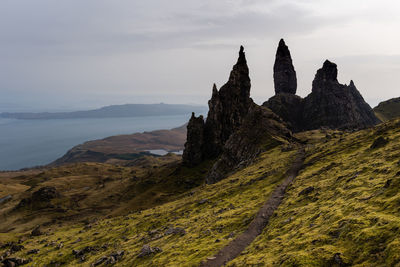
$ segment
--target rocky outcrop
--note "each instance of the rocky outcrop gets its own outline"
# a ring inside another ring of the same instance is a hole
[[[275,92],[276,94],[285,93],[292,94],[296,94],[297,87],[297,83],[296,72],[293,65],[291,56],[290,52],[283,39],[281,39],[279,43],[278,48],[276,54],[275,62],[273,70],[275,71],[273,75],[274,79]]]
[[[192,113],[192,117],[189,121],[187,128],[187,140],[185,146],[184,152],[182,158],[184,164],[188,166],[194,166],[202,162],[203,158],[204,158],[203,154],[204,134],[204,121],[203,116],[196,117],[194,113]]]
[[[241,45],[238,59],[231,72],[227,83],[218,90],[215,83],[213,87],[212,96],[208,103],[209,109],[206,121],[204,125],[204,130],[202,131],[201,119],[197,118],[193,115],[191,121],[188,126],[187,141],[185,146],[183,163],[189,166],[194,166],[201,162],[201,160],[215,158],[221,154],[224,145],[231,135],[239,128],[248,112],[250,106],[253,102],[250,96],[250,89],[251,85],[249,75],[249,71],[243,47]]]
[[[364,100],[352,81],[347,85],[340,84],[337,79],[337,68],[336,64],[326,61],[321,69],[317,71],[312,87],[312,93],[308,95],[305,99],[295,95],[297,83],[296,77],[296,73],[293,66],[290,52],[282,38],[277,50],[274,68],[274,82],[276,95],[272,97],[262,105],[269,108],[286,122],[291,130],[295,132],[306,130],[317,129],[323,127],[338,129],[359,129],[375,125],[380,121],[375,115],[368,104]]]
[[[352,81],[347,85],[340,84],[337,79],[337,65],[327,60],[326,59],[322,68],[318,70],[312,85],[312,93],[307,96],[304,100],[303,121],[304,125],[303,129],[316,129],[322,127],[341,129],[360,129],[375,125],[380,122],[379,121],[368,104],[364,100]]]
[[[40,209],[53,207],[51,203],[51,200],[59,197],[60,195],[56,188],[51,186],[45,186],[34,192],[32,194],[30,197],[22,199],[17,206],[16,209],[24,208],[29,207],[35,209]]]
[[[249,72],[243,46],[240,46],[239,57],[230,74],[229,81],[218,90],[214,84],[212,96],[209,102],[209,110],[205,124],[204,141],[204,154],[209,158],[217,157],[221,152],[223,146],[230,136],[242,123],[244,118],[248,112],[249,107],[253,102],[250,97],[250,89],[251,85],[249,76]]]
[[[219,181],[225,177],[232,171],[235,169],[244,167],[248,165],[262,152],[272,148],[282,143],[282,140],[291,140],[291,133],[288,129],[283,121],[275,114],[267,108],[253,104],[249,110],[249,112],[245,118],[243,123],[239,129],[234,133],[230,137],[223,148],[223,152],[208,174],[206,182],[211,184]]]
[[[302,115],[303,111],[303,99],[299,96],[291,94],[285,93],[281,93],[272,97],[262,105],[272,110],[276,114],[282,118],[288,125],[291,130],[295,132],[301,131],[303,127]]]

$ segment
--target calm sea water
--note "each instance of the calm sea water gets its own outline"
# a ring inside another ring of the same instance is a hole
[[[52,120],[20,120],[0,119],[0,170],[16,170],[22,168],[47,164],[64,155],[68,150],[74,146],[90,140],[99,139],[114,135],[125,134],[162,129],[168,129],[180,126],[187,122],[190,118],[190,114],[186,115],[121,118],[93,119],[74,119]]]

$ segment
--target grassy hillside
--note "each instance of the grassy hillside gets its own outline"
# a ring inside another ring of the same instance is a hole
[[[42,225],[43,236],[30,236],[31,228],[24,225],[0,235],[0,242],[16,241],[25,248],[12,254],[17,257],[30,258],[39,265],[57,266],[57,264],[90,266],[94,263],[104,264],[113,256],[119,266],[195,266],[210,257],[244,230],[275,187],[282,181],[298,150],[298,146],[285,144],[261,154],[254,164],[231,174],[228,178],[214,185],[204,185],[202,176],[208,169],[210,162],[195,169],[178,168],[173,161],[149,163],[147,167],[122,167],[117,173],[114,165],[96,164],[74,165],[78,173],[93,172],[90,168],[97,167],[102,174],[107,168],[115,170],[116,174],[106,173],[115,180],[114,185],[109,187],[109,191],[120,196],[119,200],[108,199],[106,191],[92,192],[93,196],[80,204],[93,207],[96,198],[98,205],[112,204],[112,208],[102,216],[89,216],[84,220],[75,219],[70,223],[50,223]],[[305,165],[286,193],[285,199],[261,235],[237,258],[228,266],[394,266],[400,263],[400,151],[400,120],[385,123],[374,128],[352,133],[318,130],[297,134],[297,138],[306,148]],[[68,172],[67,165],[64,169],[56,168],[46,173],[46,177],[55,177],[50,180],[68,198],[68,190],[63,191],[61,187],[69,178],[57,185],[56,182],[62,171]],[[142,183],[131,183],[129,171],[137,170],[137,175]],[[25,190],[23,182],[12,187],[17,191]],[[144,175],[151,165],[154,170],[152,175]],[[27,254],[31,249],[39,249],[38,254]],[[193,176],[198,178],[194,184],[189,184]],[[6,245],[0,251],[6,252],[11,247]],[[9,213],[2,213],[2,218],[8,218]],[[78,186],[80,179],[75,179],[73,184]],[[156,183],[146,184],[147,178]],[[77,216],[85,213],[80,209]],[[75,211],[73,205],[68,208]],[[141,210],[135,209],[139,205]]]
[[[306,167],[296,179],[287,193],[285,201],[278,209],[275,217],[263,233],[240,257],[231,262],[230,266],[256,265],[311,266],[394,266],[400,263],[400,194],[399,190],[400,180],[400,120],[368,130],[343,136],[337,135],[328,139],[322,144],[309,146]],[[379,136],[390,139],[386,145],[373,149],[369,148]]]
[[[79,257],[75,257],[72,252],[73,249],[79,250],[89,246],[93,250],[85,254],[84,265],[88,266],[102,256],[122,250],[126,253],[120,262],[122,266],[191,266],[197,264],[206,257],[211,255],[235,236],[244,230],[254,215],[276,185],[282,178],[296,151],[282,152],[280,148],[275,149],[263,154],[257,163],[234,174],[227,179],[215,185],[203,185],[183,194],[176,200],[160,206],[118,217],[91,222],[86,224],[82,223],[72,226],[43,228],[47,235],[36,237],[29,237],[29,233],[8,235],[4,239],[22,239],[21,244],[26,248],[14,255],[26,258],[31,257],[35,263],[40,265],[52,262],[65,263],[76,265],[82,261]],[[138,258],[141,249],[146,243],[153,247],[159,247],[163,251],[152,256]],[[41,249],[38,254],[26,255],[30,249]],[[59,243],[63,244],[60,249]]]
[[[400,117],[400,98],[394,98],[386,101],[381,102],[378,106],[373,109],[376,116],[382,121],[386,121]]]

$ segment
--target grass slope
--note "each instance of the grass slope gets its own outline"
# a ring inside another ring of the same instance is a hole
[[[381,102],[378,106],[373,109],[376,116],[382,121],[386,121],[400,117],[400,98],[393,98],[386,101]]]
[[[177,200],[142,211],[130,213],[128,215],[92,222],[90,226],[82,224],[58,228],[47,229],[47,235],[32,238],[24,234],[15,234],[12,238],[25,240],[21,242],[25,249],[14,255],[26,258],[31,257],[37,265],[64,263],[69,266],[74,266],[81,263],[81,259],[77,259],[72,253],[73,249],[81,249],[89,246],[96,249],[85,254],[84,266],[88,266],[102,256],[107,255],[117,250],[125,250],[125,255],[118,265],[123,266],[194,266],[207,257],[212,255],[239,233],[245,230],[253,217],[275,187],[282,179],[296,151],[282,152],[278,147],[270,151],[262,154],[258,162],[233,174],[228,178],[215,185],[203,185],[179,196]],[[136,257],[144,244],[161,248],[162,252],[146,257],[140,258]],[[183,228],[186,234],[168,234],[167,229],[172,228]],[[40,249],[39,254],[26,255],[30,249]]]
[[[25,258],[31,258],[36,265],[56,266],[57,264],[89,266],[97,260],[116,251],[124,251],[125,255],[117,262],[117,266],[196,266],[202,261],[212,256],[231,240],[246,229],[254,216],[276,186],[281,182],[297,151],[296,147],[282,145],[263,153],[254,164],[233,173],[226,179],[214,185],[203,185],[201,176],[209,166],[202,166],[198,169],[182,169],[166,166],[154,169],[152,175],[137,174],[141,183],[128,187],[128,176],[118,181],[125,190],[114,215],[125,214],[117,217],[94,219],[59,226],[55,224],[45,228],[45,236],[29,237],[29,231],[20,230],[0,235],[0,242],[18,240],[26,248],[12,255]],[[287,191],[285,198],[261,235],[237,258],[230,262],[229,266],[393,266],[400,265],[400,120],[385,123],[371,129],[350,133],[323,130],[299,133],[296,137],[306,145],[306,158],[304,167]],[[163,251],[140,258],[139,253],[145,244]],[[89,248],[82,259],[73,255],[73,250]],[[389,141],[371,148],[379,136]],[[189,183],[193,176],[198,177],[198,186]],[[27,255],[29,249],[40,249],[38,254]],[[136,205],[142,205],[142,212],[131,209]],[[155,201],[161,193],[165,197],[159,202]],[[141,195],[132,198],[128,192]],[[20,190],[20,186],[14,186],[12,190]],[[143,173],[152,169],[145,166]],[[152,181],[153,185],[146,185],[146,181]],[[181,190],[174,190],[177,184]],[[121,190],[115,185],[114,190]],[[6,246],[0,252],[7,250]]]
[[[261,236],[228,266],[241,266],[245,265],[264,266],[396,266],[400,263],[400,160],[400,120],[375,127],[375,129],[327,138],[323,144],[308,146],[307,153],[306,167],[296,179],[287,193],[286,199],[278,209],[276,215]],[[371,145],[379,135],[389,139],[389,144],[372,150]]]

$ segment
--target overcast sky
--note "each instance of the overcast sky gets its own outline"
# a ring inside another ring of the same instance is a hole
[[[153,103],[157,102],[206,104],[214,82],[220,87],[226,82],[230,71],[237,58],[239,46],[244,44],[252,82],[251,94],[256,103],[261,103],[273,95],[272,70],[276,48],[280,38],[284,38],[291,52],[298,79],[298,94],[305,97],[311,90],[311,83],[317,69],[321,67],[324,60],[328,59],[338,64],[340,82],[347,83],[352,79],[366,100],[374,107],[379,101],[399,96],[400,72],[400,1],[393,0],[200,0],[1,0],[0,8],[0,110],[35,109],[71,109],[125,103]]]

